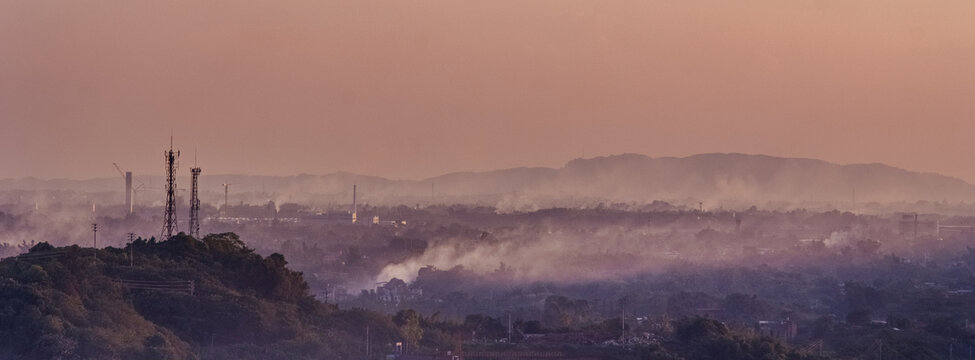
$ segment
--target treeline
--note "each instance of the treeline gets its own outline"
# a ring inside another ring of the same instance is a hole
[[[390,317],[363,311],[343,311],[313,299],[300,273],[289,270],[284,257],[276,253],[264,258],[245,246],[234,233],[208,235],[200,240],[182,234],[167,241],[137,240],[129,247],[94,250],[75,246],[56,248],[46,243],[37,244],[26,254],[0,262],[0,359],[293,359],[354,358],[364,354],[367,326],[376,353],[390,351],[387,345],[401,340],[402,336]],[[171,284],[175,282],[192,284],[180,289],[153,288],[152,284]],[[138,288],[125,287],[120,280],[149,285]]]
[[[626,312],[626,337],[638,337],[645,333],[659,337],[666,351],[673,351],[666,343],[677,325],[673,320],[703,315],[722,324],[740,336],[768,333],[759,329],[760,322],[777,323],[787,321],[797,325],[793,333],[773,335],[792,346],[811,349],[807,354],[819,354],[838,359],[875,358],[882,355],[884,359],[942,359],[951,354],[970,354],[975,345],[975,247],[953,256],[919,263],[896,255],[832,254],[819,265],[800,264],[782,268],[765,265],[690,267],[609,282],[591,282],[575,284],[541,283],[499,286],[506,273],[504,264],[492,273],[480,275],[461,268],[442,270],[431,267],[422,268],[416,280],[408,285],[398,280],[399,287],[409,290],[391,309],[410,308],[451,321],[430,320],[424,329],[440,329],[449,335],[452,324],[464,323],[464,342],[501,345],[507,338],[507,315],[511,315],[515,342],[520,343],[536,338],[564,344],[596,344],[620,338],[620,314]],[[359,304],[380,309],[390,303],[376,303],[378,295],[358,297]],[[392,280],[384,289],[395,290]],[[858,261],[844,261],[855,256]]]
[[[412,310],[403,310],[391,316],[359,309],[345,310],[314,300],[301,273],[289,270],[282,255],[259,256],[231,232],[198,239],[182,234],[165,241],[138,239],[124,248],[55,247],[46,243],[35,244],[26,254],[0,261],[0,359],[339,359],[364,358],[368,338],[372,359],[394,352],[396,343],[402,343],[406,352],[417,354],[474,351],[488,343],[482,339],[500,339],[508,335],[506,324],[499,318],[473,314],[460,321],[439,319],[436,313],[425,316]],[[730,334],[721,322],[690,317],[677,323],[669,344],[622,347],[572,346],[555,348],[569,357],[588,356],[640,359],[699,358],[700,350],[724,359],[803,358],[774,340]],[[549,345],[531,345],[525,335],[547,331],[537,322],[516,321],[514,338],[522,345],[502,344],[510,349],[551,349]],[[616,336],[613,320],[587,327],[599,339]],[[567,306],[554,298],[552,306]]]

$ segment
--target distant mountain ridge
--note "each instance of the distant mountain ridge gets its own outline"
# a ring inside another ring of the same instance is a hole
[[[815,159],[787,158],[760,155],[711,153],[682,157],[652,157],[636,154],[624,154],[572,160],[560,168],[526,167],[480,172],[456,172],[421,180],[397,180],[341,172],[325,175],[274,176],[214,175],[201,177],[201,190],[212,197],[223,192],[222,183],[231,183],[234,193],[259,193],[279,201],[297,201],[312,198],[325,201],[351,201],[351,184],[358,184],[360,201],[376,204],[410,204],[430,201],[491,204],[504,202],[529,203],[544,200],[545,204],[558,205],[564,203],[602,201],[639,203],[661,200],[688,203],[694,201],[762,204],[771,201],[810,202],[889,202],[928,200],[975,201],[975,186],[959,179],[938,174],[915,172],[880,164],[841,165]],[[121,192],[120,179],[70,180],[0,179],[0,190],[25,189],[60,189]],[[162,188],[162,176],[136,176],[138,181],[153,184],[149,188]],[[184,187],[189,182],[182,177],[177,181]]]
[[[504,191],[596,198],[620,201],[637,201],[651,199],[697,199],[703,201],[826,201],[869,202],[964,200],[975,200],[975,186],[959,179],[938,174],[914,172],[881,164],[862,164],[840,165],[814,159],[773,157],[764,155],[730,154],[697,154],[683,158],[671,157],[654,158],[637,154],[627,154],[572,160],[560,169],[536,168],[518,168],[479,173],[449,174],[424,181],[449,184],[449,189],[474,187],[483,191],[498,193]],[[506,188],[509,183],[521,186]]]

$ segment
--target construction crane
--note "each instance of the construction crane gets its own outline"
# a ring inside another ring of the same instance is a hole
[[[140,191],[144,190],[145,185],[144,183],[140,181],[138,186],[134,186],[132,189],[132,202],[133,208],[136,203],[137,201],[137,193]]]
[[[132,172],[123,172],[121,168],[117,164],[113,162],[112,164],[117,172],[119,173],[123,180],[125,187],[125,200],[128,214],[132,214],[134,211],[134,200],[133,202],[134,191],[132,185]]]
[[[113,162],[112,164],[116,170],[123,178],[124,180],[125,175],[124,173],[117,164]]]

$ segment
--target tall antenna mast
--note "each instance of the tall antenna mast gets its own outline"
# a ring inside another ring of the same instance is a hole
[[[190,207],[190,218],[189,227],[190,235],[196,238],[200,236],[199,230],[200,226],[199,215],[200,205],[200,201],[198,197],[198,178],[201,172],[201,168],[198,167],[190,168],[192,176]]]
[[[190,218],[189,227],[190,235],[196,238],[200,237],[199,229],[200,227],[199,215],[200,205],[200,201],[198,197],[198,178],[202,170],[197,165],[197,153],[195,150],[194,155],[194,167],[190,169],[192,174],[190,208]]]
[[[175,210],[176,206],[176,202],[175,198],[176,188],[175,175],[178,164],[179,152],[172,149],[172,135],[171,137],[171,145],[169,150],[164,153],[167,165],[167,198],[164,221],[163,232],[164,238],[167,240],[173,236],[173,232],[178,230],[177,219]]]
[[[356,195],[356,191],[357,189],[355,183],[353,186],[353,206],[352,219],[352,223],[356,223],[357,221],[357,208]]]

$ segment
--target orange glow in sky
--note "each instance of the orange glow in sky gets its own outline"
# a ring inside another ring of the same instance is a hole
[[[112,161],[138,173],[163,174],[163,152],[172,133],[185,156],[196,148],[205,173],[293,174],[344,171],[398,178],[421,178],[453,171],[529,166],[560,166],[572,158],[631,152],[657,157],[714,152],[736,152],[814,158],[840,163],[881,162],[912,170],[937,172],[975,182],[975,1],[641,1],[140,1],[0,1],[0,178],[31,176],[81,178],[115,176]]]

